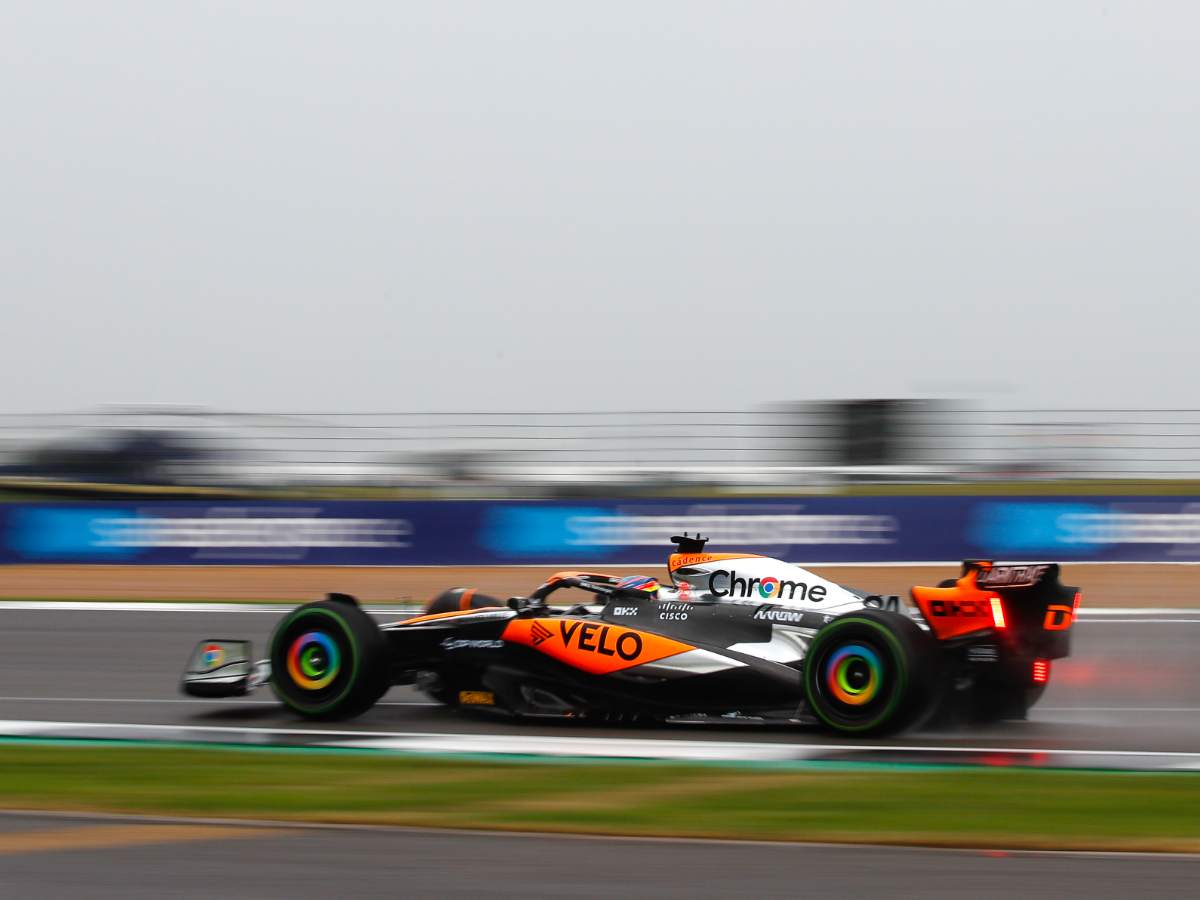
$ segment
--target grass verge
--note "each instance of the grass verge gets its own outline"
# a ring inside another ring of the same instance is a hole
[[[0,746],[0,805],[7,808],[73,810],[581,833],[877,843],[939,846],[1200,852],[1200,774],[1114,773],[1000,769],[927,770],[751,769],[712,765],[477,762],[345,752],[330,752],[12,744]]]

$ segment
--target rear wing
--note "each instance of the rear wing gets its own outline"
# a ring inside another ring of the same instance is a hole
[[[1070,647],[1069,636],[1081,599],[1080,589],[1062,584],[1057,563],[996,563],[986,560],[965,560],[960,578],[944,582],[936,588],[912,587],[912,598],[937,638],[949,641],[986,632],[1004,634],[1027,653],[1043,659],[1067,657]]]

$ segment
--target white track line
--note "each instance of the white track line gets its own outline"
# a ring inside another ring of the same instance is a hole
[[[158,704],[183,704],[212,703],[228,705],[256,705],[281,706],[277,700],[253,700],[233,697],[227,698],[123,698],[101,697],[50,697],[0,696],[0,702],[61,702],[84,703],[135,703]],[[424,707],[435,707],[444,705],[433,701],[381,701],[374,706],[397,707],[411,706]]]
[[[176,612],[199,613],[222,612],[257,613],[271,613],[282,615],[292,610],[298,603],[261,604],[247,603],[213,602],[61,601],[0,601],[0,610],[41,611],[98,611],[121,612]],[[422,610],[416,606],[380,606],[366,605],[362,608],[369,613],[385,615],[416,614]]]
[[[59,601],[0,601],[0,610],[29,611],[76,611],[208,613],[225,612],[286,614],[298,604],[282,603],[276,604],[215,602]],[[1142,620],[1152,617],[1167,617],[1166,621],[1196,622],[1198,618],[1181,619],[1176,617],[1200,617],[1200,608],[1128,607],[1100,608],[1084,608],[1079,611],[1079,618],[1084,621],[1136,618]],[[369,613],[383,615],[417,614],[421,609],[414,606],[377,606],[367,605],[362,608]]]
[[[88,703],[171,704],[219,704],[233,707],[246,705],[281,706],[277,700],[257,700],[241,698],[125,698],[103,697],[47,697],[10,695],[0,697],[0,702]],[[1138,714],[1143,713],[1200,713],[1200,707],[1093,706],[1037,706],[1037,712],[1117,712]],[[375,704],[376,707],[440,707],[445,705],[434,701],[382,701]]]
[[[379,746],[378,740],[398,743],[408,738],[405,748],[444,749],[453,752],[490,753],[527,753],[599,756],[636,756],[650,758],[676,758],[696,752],[710,758],[729,758],[728,751],[753,754],[750,759],[779,758],[779,753],[815,755],[846,752],[933,753],[950,755],[983,754],[1092,757],[1173,758],[1181,762],[1200,761],[1200,752],[1030,747],[739,742],[667,739],[630,739],[528,735],[503,735],[504,749],[497,749],[501,735],[391,731],[360,731],[238,726],[209,726],[29,720],[0,720],[0,736],[69,737],[52,733],[67,729],[96,729],[164,734],[283,736],[319,737],[348,747],[353,742],[369,742],[366,746]]]
[[[1200,707],[1123,707],[1119,706],[1105,707],[1046,707],[1038,706],[1033,709],[1044,712],[1110,712],[1135,713],[1200,713]]]

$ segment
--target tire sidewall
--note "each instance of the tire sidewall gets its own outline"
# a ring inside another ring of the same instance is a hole
[[[921,709],[926,693],[925,667],[914,641],[901,634],[900,629],[907,625],[920,633],[913,623],[901,619],[896,624],[881,618],[879,612],[849,613],[834,620],[815,636],[805,659],[804,687],[810,710],[827,727],[843,733],[866,734],[898,730],[908,724]],[[883,655],[882,695],[879,702],[871,701],[872,709],[859,714],[851,707],[830,696],[823,683],[825,664],[838,649],[856,644],[864,644]]]
[[[379,648],[377,641],[363,640],[379,633],[373,621],[355,607],[339,608],[339,604],[324,601],[299,607],[283,620],[272,635],[270,657],[272,671],[271,686],[279,700],[292,711],[313,719],[356,714],[368,694],[375,692],[364,706],[370,706],[383,691],[377,689]],[[328,636],[346,658],[328,689],[310,690],[298,685],[288,668],[288,655],[293,645],[305,632],[316,632]],[[358,616],[367,619],[368,632],[361,622],[354,621]]]

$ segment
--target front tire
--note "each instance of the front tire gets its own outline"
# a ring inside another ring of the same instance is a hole
[[[385,640],[373,619],[352,603],[326,600],[307,604],[296,609],[280,623],[272,636],[270,645],[271,685],[279,700],[293,712],[310,719],[342,719],[357,716],[371,707],[389,688]]]
[[[810,709],[823,724],[834,731],[858,735],[893,733],[906,728],[931,709],[935,676],[936,643],[913,622],[892,612],[864,610],[837,617],[815,635],[804,661],[804,686]]]

